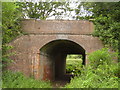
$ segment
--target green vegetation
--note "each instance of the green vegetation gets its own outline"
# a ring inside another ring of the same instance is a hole
[[[108,48],[104,48],[100,50],[98,50],[95,52],[91,53],[88,57],[89,61],[90,61],[90,65],[95,69],[96,68],[100,66],[98,65],[104,65],[102,64],[107,63],[109,66],[112,62],[113,64],[113,60],[117,62],[117,60],[118,59],[114,60],[116,56],[117,57],[117,53],[110,53]]]
[[[67,14],[68,12],[66,11],[70,11],[74,10],[70,8],[68,3],[50,2],[49,3],[43,2],[38,3],[40,4],[28,2],[19,2],[15,3],[11,2],[2,2],[2,37],[3,35],[2,42],[2,59],[3,65],[1,66],[6,66],[12,61],[8,57],[14,54],[14,52],[12,53],[8,53],[8,49],[9,50],[15,47],[9,46],[7,44],[18,36],[24,34],[21,32],[20,21],[23,19],[27,17],[28,18],[33,18],[42,20],[46,20],[46,18],[53,16],[55,16],[55,19],[62,19],[61,17]],[[78,76],[72,78],[71,82],[64,87],[67,88],[118,88],[118,82],[120,82],[119,78],[120,76],[120,68],[117,67],[120,66],[120,63],[114,63],[116,55],[108,52],[108,49],[103,49],[94,52],[89,55],[89,59],[90,63],[89,66],[82,66],[81,61],[81,59],[77,60],[79,59],[75,57],[68,57],[67,64],[66,68],[68,73],[71,73]],[[117,48],[120,48],[119,43],[120,45],[120,2],[111,2],[107,3],[103,2],[99,3],[95,2],[90,3],[86,2],[82,3],[81,2],[75,10],[76,14],[74,17],[78,20],[82,20],[80,19],[92,21],[95,25],[95,31],[92,35],[99,37],[107,47],[111,48],[115,51],[119,53],[120,53],[119,49]],[[15,73],[9,71],[5,71],[4,70],[2,80],[3,78],[3,83],[2,87],[5,88],[51,88],[50,82],[47,81],[47,82],[35,80],[32,78],[28,78],[19,72]],[[83,17],[83,12],[81,11],[81,7],[83,7],[87,14]],[[62,10],[59,12],[55,10],[60,9]]]
[[[21,15],[22,15],[20,11],[18,10],[16,10],[20,7],[15,4],[16,3],[10,2],[3,2],[2,5],[2,32],[3,30],[2,34],[3,38],[3,42],[1,43],[5,44],[8,43],[16,37],[21,34],[20,27],[20,23]]]
[[[32,19],[30,18],[35,19],[46,20],[46,18],[54,16],[57,18],[55,19],[59,19],[59,17],[67,12],[67,10],[69,11],[73,10],[68,7],[69,5],[69,3],[61,2],[53,2],[49,1],[51,2],[41,2],[37,3],[31,2],[2,2],[2,38],[3,36],[2,41],[2,57],[3,67],[7,66],[8,63],[12,61],[8,57],[13,54],[9,53],[7,53],[8,51],[9,50],[13,48],[13,47],[8,45],[8,43],[15,39],[17,37],[24,34],[24,32],[22,32],[20,23],[22,19],[26,19],[27,18]],[[57,11],[58,9],[62,11]]]
[[[15,52],[11,53],[8,53],[6,52],[14,47],[8,45],[8,43],[19,35],[23,34],[21,33],[20,22],[22,14],[18,9],[20,7],[15,4],[17,3],[9,2],[3,2],[2,5],[2,38],[3,36],[2,43],[2,57],[3,67],[7,66],[11,61],[8,57],[14,53]]]
[[[76,8],[76,13],[77,17],[76,18],[77,20],[82,19],[88,20],[92,21],[95,25],[95,31],[93,35],[98,37],[103,41],[106,46],[111,47],[113,48],[111,49],[118,51],[119,44],[120,38],[120,2],[84,2],[80,4],[79,5],[77,9]],[[83,7],[87,14],[83,17],[84,16],[80,16],[85,12],[81,12],[80,9],[81,8]]]
[[[67,66],[68,72],[69,70],[69,65],[73,65],[72,66],[70,70],[71,72],[75,74],[73,75],[78,75],[73,78],[72,79],[69,84],[68,84],[63,88],[118,88],[118,84],[120,73],[120,68],[118,68],[118,67],[120,63],[114,63],[113,60],[115,58],[113,58],[116,54],[107,52],[109,50],[105,48],[100,50],[99,50],[92,53],[89,56],[90,63],[89,66],[82,66],[81,68],[81,64],[80,61],[82,60],[75,60],[76,63],[71,63],[74,61],[72,61],[74,57],[70,60],[70,57],[68,61],[70,61],[68,64],[68,68]],[[2,87],[5,88],[50,88],[52,87],[50,83],[51,82],[45,81],[39,81],[35,80],[32,78],[28,78],[23,75],[24,74],[18,73],[20,72],[14,73],[9,71],[5,71],[4,73],[3,71],[3,83]],[[75,70],[73,71],[72,72],[71,70]],[[79,61],[79,63],[76,62]],[[97,59],[97,63],[96,61]]]
[[[66,59],[66,73],[72,74],[75,75],[79,75],[80,71],[81,73],[82,66],[82,62],[81,55],[68,55]]]
[[[18,72],[15,73],[10,71],[6,71],[4,72],[3,73],[3,78],[2,76],[3,83],[2,84],[2,88],[51,88],[51,85],[49,81],[45,81],[47,82],[43,81],[39,81],[32,78],[28,78],[23,75],[22,73]]]
[[[69,2],[57,2],[49,1],[47,2],[18,2],[16,3],[20,6],[19,10],[22,11],[23,15],[23,19],[24,18],[28,17],[26,18],[32,18],[36,19],[45,20],[50,17],[54,16],[56,20],[57,19],[62,19],[62,15],[66,14],[67,11],[71,11],[73,9],[69,8]]]
[[[118,63],[114,63],[112,59],[114,57],[111,57],[111,55],[108,51],[108,49],[104,49],[96,51],[89,55],[89,58],[90,62],[89,66],[84,66],[81,70],[80,68],[81,73],[78,72],[79,75],[80,73],[80,76],[77,76],[72,79],[70,83],[71,84],[68,84],[64,87],[67,88],[118,88],[118,84],[119,78],[118,78],[120,74],[120,69],[118,67]],[[96,61],[97,59],[97,63]]]

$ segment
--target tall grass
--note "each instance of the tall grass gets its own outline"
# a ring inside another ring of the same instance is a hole
[[[116,63],[112,62],[114,61],[113,59],[115,54],[110,53],[109,54],[108,49],[101,49],[103,50],[99,50],[94,52],[90,54],[88,59],[90,60],[90,64],[88,66],[84,66],[81,70],[81,73],[78,72],[79,76],[77,76],[73,78],[72,79],[69,84],[66,85],[65,88],[118,88],[118,82],[120,81],[119,77],[120,73],[120,68],[119,70],[118,65],[120,65],[120,63]]]
[[[78,75],[78,72],[79,74],[82,67],[82,60],[81,55],[76,55],[72,54],[74,55],[68,55],[66,59],[66,73],[73,74],[74,75]]]
[[[34,78],[29,78],[25,77],[22,73],[18,72],[14,72],[16,73],[9,71],[5,71],[4,73],[3,71],[2,82],[2,88],[51,88],[51,85],[49,81],[45,81],[47,82],[44,81],[41,81],[33,79]]]

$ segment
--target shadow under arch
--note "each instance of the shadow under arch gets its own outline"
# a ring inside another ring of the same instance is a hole
[[[83,56],[83,60],[82,64],[85,65],[85,49],[75,42],[70,40],[64,40],[66,39],[62,40],[61,39],[59,40],[54,40],[44,45],[40,50],[40,61],[42,68],[41,68],[42,70],[41,71],[43,74],[41,78],[41,79],[46,80],[54,80],[58,78],[60,79],[67,78],[65,77],[66,69],[66,58],[68,54],[81,54]]]

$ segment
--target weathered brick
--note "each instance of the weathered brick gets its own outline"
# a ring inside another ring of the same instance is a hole
[[[57,73],[62,74],[58,76],[64,76],[65,72],[65,66],[66,62],[65,59],[68,53],[69,54],[82,54],[82,55],[87,58],[83,61],[86,65],[88,62],[86,53],[87,54],[102,48],[103,47],[102,42],[96,37],[94,37],[90,34],[92,33],[94,29],[93,27],[94,27],[92,23],[88,21],[55,21],[57,20],[50,21],[34,20],[30,19],[32,20],[24,20],[22,23],[22,28],[24,32],[28,33],[28,35],[24,35],[15,39],[15,40],[9,43],[15,47],[10,51],[12,52],[16,52],[16,55],[9,57],[15,61],[9,66],[8,65],[8,69],[15,71],[20,71],[24,73],[25,75],[30,76],[32,75],[33,76],[37,79],[48,80],[46,79],[53,80],[56,78]]]

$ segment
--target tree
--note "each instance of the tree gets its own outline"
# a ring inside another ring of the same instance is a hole
[[[1,43],[5,44],[9,42],[21,33],[20,28],[20,22],[19,24],[21,16],[21,12],[17,10],[18,7],[15,3],[11,2],[3,2],[2,5],[2,30],[3,42]]]
[[[2,41],[2,58],[3,66],[5,65],[6,67],[6,62],[10,62],[11,60],[7,57],[13,53],[6,54],[8,53],[6,53],[10,48],[11,50],[12,46],[8,46],[7,44],[16,37],[21,34],[20,25],[21,15],[22,15],[20,11],[17,10],[17,8],[19,8],[15,3],[11,2],[3,2],[2,5],[2,38],[3,36]]]
[[[73,10],[69,8],[69,3],[63,2],[55,2],[49,1],[51,2],[18,2],[18,4],[21,8],[20,7],[20,11],[22,11],[24,15],[24,18],[33,18],[37,19],[44,20],[47,18],[54,16],[56,17],[61,15],[65,14],[66,11],[70,11]]]
[[[56,16],[57,18],[57,16],[65,14],[65,13],[68,9],[69,11],[72,10],[68,7],[69,5],[69,3],[63,2],[34,2],[36,3],[32,2],[14,2],[16,3],[10,2],[3,2],[2,5],[2,34],[3,37],[2,42],[3,40],[2,45],[2,62],[5,63],[5,64],[2,65],[6,65],[6,63],[7,62],[12,61],[7,57],[10,56],[12,53],[7,54],[6,52],[12,48],[14,47],[6,45],[15,38],[20,35],[24,33],[21,32],[20,21],[23,19],[29,18],[33,18],[37,19],[44,20],[49,17],[52,16]]]
[[[95,31],[93,35],[97,36],[103,41],[105,45],[112,47],[114,50],[118,50],[120,37],[120,2],[90,2],[92,3],[88,2],[84,2],[84,3],[79,4],[78,8],[76,10],[77,18],[76,16],[77,21],[79,19],[83,19],[92,21],[95,25]],[[85,15],[87,16],[81,16],[82,12],[79,10],[82,8],[84,8],[84,12],[85,10],[87,14]]]

